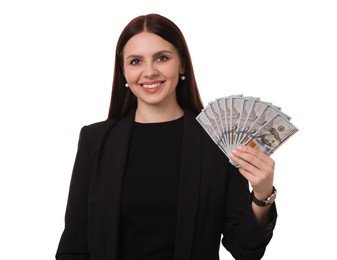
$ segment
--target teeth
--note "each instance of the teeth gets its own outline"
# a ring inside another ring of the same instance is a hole
[[[150,89],[158,87],[160,84],[161,83],[155,83],[157,84],[145,85],[144,83],[143,87],[145,88],[149,88]]]

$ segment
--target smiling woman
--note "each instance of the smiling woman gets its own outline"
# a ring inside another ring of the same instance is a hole
[[[275,203],[265,203],[266,198],[275,197],[273,183],[274,161],[262,152],[249,147],[241,147],[232,152],[232,159],[240,166],[239,170],[232,165],[195,119],[202,109],[202,105],[187,44],[180,30],[172,21],[158,14],[150,14],[134,18],[123,30],[117,43],[113,85],[108,120],[82,127],[70,188],[65,219],[65,226],[56,254],[56,260],[90,259],[95,260],[167,259],[219,260],[219,242],[222,236],[222,243],[235,259],[261,259],[272,237],[277,215]],[[248,183],[254,190],[251,194]]]
[[[125,46],[123,53],[123,65],[125,78],[130,89],[137,99],[137,108],[135,120],[138,122],[166,121],[171,119],[175,119],[183,115],[183,111],[177,102],[176,93],[176,89],[179,79],[179,75],[184,73],[182,62],[176,49],[172,44],[155,34],[147,32],[141,32],[130,39]]]
[[[176,90],[176,98],[179,105],[190,109],[195,112],[200,112],[202,108],[202,104],[199,93],[187,44],[179,28],[171,21],[160,15],[153,14],[134,18],[124,29],[117,43],[115,58],[115,64],[113,84],[109,114],[109,118],[119,119],[137,105],[137,97],[128,89],[124,88],[125,84],[132,86],[135,83],[130,80],[138,80],[133,78],[128,79],[128,74],[131,76],[136,75],[142,72],[143,82],[137,82],[137,84],[147,82],[153,83],[154,76],[157,76],[156,80],[166,75],[154,75],[163,71],[157,67],[165,67],[170,65],[171,73],[175,72],[176,83],[174,87]],[[149,79],[148,73],[155,73]],[[180,76],[179,81],[179,74],[185,74]],[[168,73],[165,68],[165,74]],[[184,82],[181,78],[186,79]]]

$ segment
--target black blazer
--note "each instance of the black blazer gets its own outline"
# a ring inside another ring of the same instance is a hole
[[[248,182],[242,176],[235,167],[230,164],[227,158],[210,138],[195,119],[197,115],[185,109],[180,187],[175,247],[175,260],[214,260],[219,259],[219,247],[221,235],[223,235],[222,243],[231,253],[235,259],[260,259],[264,255],[265,249],[271,238],[277,216],[275,204],[271,206],[272,210],[271,219],[267,228],[262,228],[257,224],[252,210]],[[135,111],[131,111],[127,116],[118,121],[110,120],[83,127],[81,131],[70,187],[65,218],[65,228],[60,240],[56,255],[57,260],[118,260],[119,215],[122,180],[127,158],[131,130],[135,115]]]

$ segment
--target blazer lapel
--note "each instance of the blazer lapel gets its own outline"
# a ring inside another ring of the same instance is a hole
[[[100,168],[104,177],[102,181],[107,182],[102,186],[106,187],[104,191],[106,201],[105,205],[107,205],[104,221],[106,232],[106,246],[108,259],[117,259],[118,254],[119,226],[120,205],[123,177],[127,160],[129,146],[130,136],[135,115],[135,111],[133,110],[128,115],[117,122],[115,126],[111,129],[106,138],[104,146],[104,153],[102,153],[102,160],[100,164]]]
[[[191,111],[185,109],[183,138],[182,157],[179,200],[178,209],[177,225],[175,247],[175,260],[185,260],[190,259],[190,257],[193,239],[193,235],[198,204],[201,167],[201,132],[199,127],[195,126],[196,123],[195,116]]]

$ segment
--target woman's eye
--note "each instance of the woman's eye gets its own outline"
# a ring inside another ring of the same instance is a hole
[[[164,61],[168,60],[168,57],[166,56],[160,56],[156,59],[159,61]]]
[[[137,65],[141,63],[142,62],[138,59],[135,59],[131,60],[130,64],[133,65]]]

